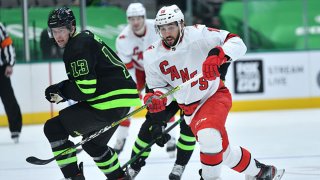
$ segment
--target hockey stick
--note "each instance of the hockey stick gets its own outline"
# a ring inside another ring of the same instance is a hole
[[[64,151],[57,155],[49,159],[40,159],[36,157],[32,156],[26,158],[26,161],[32,164],[39,165],[45,165],[57,159],[66,154],[71,150],[81,145],[82,145],[98,136],[112,128],[118,125],[125,120],[130,117],[136,114],[146,108],[148,103],[144,105],[135,110],[128,114],[120,120],[112,123],[110,126],[107,126],[94,133],[88,137],[84,139],[78,143],[70,147]],[[160,96],[160,98],[164,98],[178,91],[184,87],[199,79],[201,76],[202,78],[202,73],[200,73],[187,81],[176,87],[172,89],[166,93]]]
[[[149,149],[155,144],[157,139],[161,137],[159,136],[158,138],[152,139],[152,140],[147,146],[140,150],[140,152],[134,156],[126,163],[121,167],[123,170],[127,168],[127,166],[131,164],[137,160],[145,151]],[[163,130],[162,135],[166,134],[178,125],[182,120],[182,118],[181,118],[178,120],[164,131]]]

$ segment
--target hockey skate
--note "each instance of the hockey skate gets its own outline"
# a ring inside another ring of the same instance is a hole
[[[245,176],[245,180],[280,180],[282,177],[285,171],[284,169],[278,169],[274,166],[270,165],[266,165],[259,162],[260,161],[255,160],[258,168],[261,168],[260,172],[254,177],[247,175]]]
[[[113,149],[114,149],[117,154],[120,154],[122,151],[124,147],[126,140],[127,139],[118,139],[117,138],[116,143]]]
[[[82,161],[79,165],[79,173],[75,176],[69,178],[63,179],[66,180],[85,180],[85,178],[83,172],[83,163]]]
[[[19,143],[19,140],[20,132],[12,132],[11,134],[11,138],[15,144]]]
[[[176,142],[175,138],[171,137],[171,138],[166,144],[166,150],[170,158],[174,158],[176,154]]]
[[[130,167],[127,167],[126,169],[126,173],[128,177],[129,175],[128,179],[133,180],[134,180],[136,176],[137,176],[141,169],[140,170],[136,170]]]
[[[180,180],[184,171],[185,167],[185,166],[180,165],[176,164],[174,164],[174,166],[170,174],[169,175],[169,180]]]

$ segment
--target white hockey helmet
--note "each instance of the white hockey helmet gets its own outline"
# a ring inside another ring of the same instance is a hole
[[[182,12],[177,5],[173,5],[169,6],[165,6],[160,9],[157,14],[155,20],[155,24],[156,26],[168,24],[173,22],[177,22],[179,23],[182,21],[184,21],[184,16]]]
[[[146,17],[146,10],[144,6],[142,5],[144,4],[138,3],[131,3],[128,7],[126,11],[126,16],[129,17],[138,16],[142,16]]]

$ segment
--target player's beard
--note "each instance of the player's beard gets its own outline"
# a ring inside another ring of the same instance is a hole
[[[175,46],[176,45],[180,35],[180,32],[177,37],[177,38],[172,37],[174,36],[169,36],[164,39],[165,44],[169,46],[170,47]]]

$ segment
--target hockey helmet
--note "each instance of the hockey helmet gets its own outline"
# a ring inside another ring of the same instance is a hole
[[[131,3],[128,7],[126,11],[126,13],[127,17],[138,16],[142,16],[146,17],[146,10],[144,6],[142,5],[144,4],[138,3]]]
[[[48,19],[48,27],[51,28],[55,28],[65,26],[69,29],[71,29],[71,26],[76,26],[76,20],[74,15],[71,9],[67,7],[61,7],[63,8],[58,8],[50,12]]]
[[[182,12],[177,5],[173,5],[169,6],[165,6],[160,9],[157,14],[155,20],[155,25],[158,26],[168,24],[173,22],[177,22],[179,23],[182,21],[184,21],[184,16]]]

